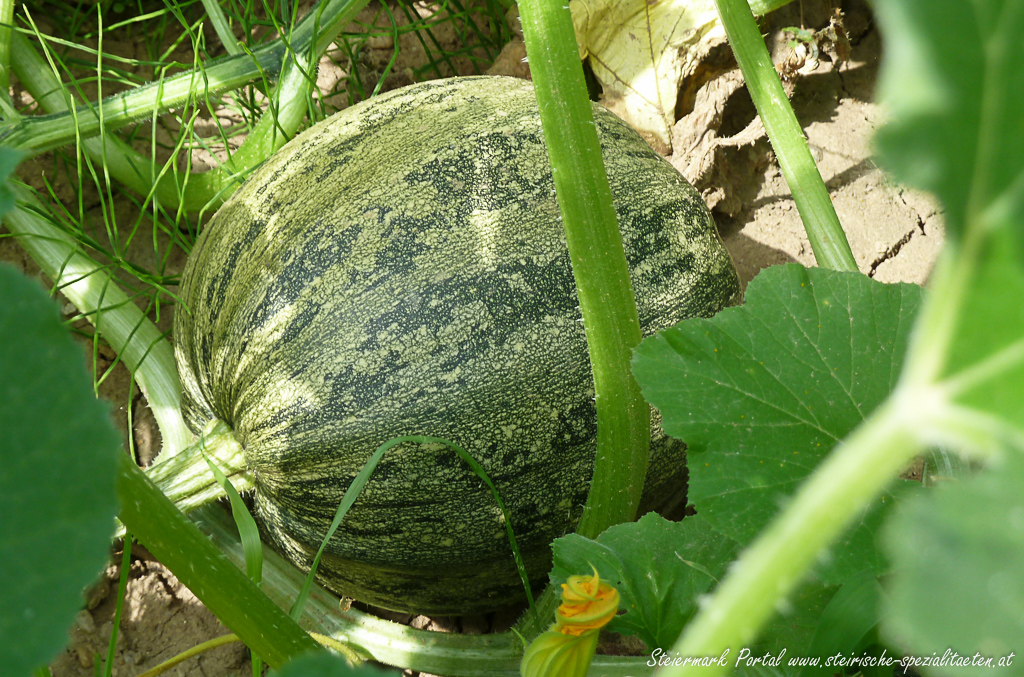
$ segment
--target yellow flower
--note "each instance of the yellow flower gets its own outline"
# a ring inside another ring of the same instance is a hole
[[[612,620],[617,613],[619,604],[619,593],[613,586],[601,582],[595,567],[593,576],[572,576],[561,586],[563,603],[556,612],[556,629],[563,634],[580,635],[587,631],[599,629]]]
[[[562,603],[556,611],[556,621],[547,632],[540,634],[528,647],[521,663],[521,677],[584,677],[595,653],[600,629],[614,618],[618,610],[619,594],[615,588],[601,581],[595,568],[593,576],[571,576],[562,587]]]

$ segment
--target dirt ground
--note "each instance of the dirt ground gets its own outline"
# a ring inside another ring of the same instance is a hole
[[[824,58],[816,70],[794,78],[792,101],[862,271],[881,281],[925,283],[943,238],[941,216],[930,199],[895,185],[870,159],[870,136],[885,114],[873,101],[881,39],[862,0],[841,2],[852,47],[851,59],[838,68]],[[717,224],[745,285],[764,267],[788,262],[815,263],[791,195],[766,139],[745,129],[754,116],[752,104],[744,91],[724,80],[696,95],[697,107],[677,127],[675,139],[692,140],[670,160],[697,184],[714,209]],[[203,641],[229,632],[169,572],[139,549],[133,562],[113,675],[135,675]],[[71,628],[69,647],[50,665],[55,677],[85,677],[92,674],[97,655],[105,655],[111,628],[118,571],[114,556],[110,565]],[[135,445],[144,452],[159,448],[159,435],[141,395],[128,396],[128,375],[122,367],[103,383],[102,394],[113,402],[122,429],[129,409],[133,412]],[[837,0],[807,0],[784,7],[764,24],[777,63],[786,58],[789,48],[778,30],[787,26],[825,27]],[[165,673],[174,676],[252,675],[247,650],[237,642],[205,653]],[[39,277],[39,271],[9,237],[0,239],[0,257]],[[40,188],[37,171],[48,161],[45,156],[20,168],[21,178]],[[489,619],[467,619],[465,625],[482,629],[491,624]],[[409,77],[409,70],[396,69],[396,87]],[[324,86],[337,74],[326,68],[319,74]],[[214,162],[212,158],[193,157],[195,168]],[[380,46],[382,60],[392,54],[386,39]],[[506,65],[522,71],[518,57],[506,58]],[[101,351],[101,368],[115,356]],[[159,325],[169,327],[169,313],[164,313]],[[430,620],[419,617],[413,623],[423,628]],[[434,627],[458,627],[441,619]],[[130,212],[130,203],[118,207]]]

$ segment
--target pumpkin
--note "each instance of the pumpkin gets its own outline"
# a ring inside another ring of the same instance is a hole
[[[550,564],[550,541],[573,530],[581,514],[593,468],[596,432],[594,395],[586,342],[532,84],[510,78],[478,77],[420,83],[355,105],[303,132],[253,174],[212,219],[197,241],[184,272],[173,332],[186,420],[195,433],[219,424],[237,440],[235,465],[251,482],[255,516],[265,539],[293,563],[308,568],[347,487],[378,445],[401,435],[430,435],[458,443],[481,463],[505,502],[531,578],[542,579]],[[449,448],[408,442],[389,451],[325,550],[319,581],[340,594],[391,609],[436,614],[480,612],[507,605],[524,596],[500,512],[484,484]],[[699,194],[625,123],[596,104],[594,112],[645,336],[690,317],[711,315],[738,297],[738,278]],[[655,415],[645,505],[653,506],[685,481],[685,445],[663,435]]]

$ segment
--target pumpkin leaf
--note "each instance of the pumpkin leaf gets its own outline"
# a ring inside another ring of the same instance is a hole
[[[953,255],[948,284],[935,286],[938,306],[935,323],[923,328],[922,354],[945,349],[944,354],[927,358],[941,365],[938,376],[951,402],[967,409],[962,417],[943,415],[928,423],[953,437],[951,428],[980,413],[998,417],[987,426],[994,437],[1016,436],[1016,445],[1024,444],[1024,404],[1019,385],[1024,379],[1024,307],[1019,303],[1024,287],[1024,131],[1019,113],[1024,106],[1024,71],[1019,66],[1024,53],[1017,37],[1024,31],[1024,4],[1017,2],[922,2],[899,0],[879,6],[879,19],[884,22],[888,56],[881,74],[879,89],[894,117],[876,136],[881,160],[901,181],[935,192],[943,204]]]
[[[921,297],[921,289],[915,285],[878,283],[860,274],[788,265],[766,269],[748,285],[745,306],[725,310],[713,318],[688,320],[643,341],[634,354],[634,372],[647,400],[662,412],[665,432],[689,444],[690,499],[712,527],[743,545],[750,543],[827,453],[889,395],[899,373],[911,324]],[[892,504],[901,487],[886,494],[836,542],[832,556],[817,567],[823,584],[837,584],[866,568],[879,573],[886,565],[873,540],[884,504]]]
[[[636,522],[612,526],[593,541],[573,533],[553,541],[554,565],[550,579],[555,586],[563,583],[571,576],[597,569],[601,579],[618,589],[624,613],[611,621],[608,630],[640,637],[650,648],[671,646],[688,620],[696,611],[699,598],[714,586],[737,551],[739,545],[717,532],[704,520],[697,516],[671,523],[655,513],[649,513]]]
[[[25,675],[47,662],[67,643],[67,630],[83,603],[82,590],[94,581],[107,561],[116,512],[115,471],[120,438],[110,422],[108,406],[96,399],[86,368],[85,356],[62,325],[56,305],[39,285],[4,264],[0,268],[0,383],[0,503],[0,578],[0,657],[5,674]]]
[[[949,649],[972,658],[977,651],[994,662],[1024,647],[1024,505],[1024,454],[1008,452],[992,467],[967,480],[947,482],[901,506],[883,533],[883,541],[896,567],[889,588],[890,598],[882,626],[889,637],[901,646],[912,647],[913,654],[929,656],[936,651],[940,657]],[[991,668],[949,666],[940,674],[971,675],[991,672]]]
[[[955,239],[986,210],[992,216],[1002,215],[1024,234],[1024,133],[1019,112],[1024,108],[1024,69],[1019,68],[1023,53],[1018,37],[1024,30],[1024,6],[1018,1],[986,1],[980,2],[896,0],[879,4],[877,10],[880,23],[885,26],[886,53],[879,79],[879,94],[893,118],[878,132],[875,140],[881,162],[901,181],[934,193],[943,201],[947,236]]]
[[[675,120],[676,99],[682,80],[691,74],[710,48],[725,41],[714,0],[571,0],[570,5],[582,58],[588,58],[594,74],[603,89],[601,103],[629,123],[657,151],[664,154],[671,152],[671,130]]]
[[[271,672],[269,677],[375,677],[398,676],[399,672],[392,670],[383,670],[379,668],[363,665],[356,667],[351,666],[344,658],[324,651],[304,655],[287,663],[277,670]]]

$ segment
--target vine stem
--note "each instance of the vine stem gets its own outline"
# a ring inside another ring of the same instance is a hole
[[[119,456],[117,491],[121,505],[120,518],[132,533],[166,566],[230,629],[270,666],[277,667],[302,653],[319,650],[319,645],[278,606],[261,592],[259,588],[182,514],[145,475],[125,453]]]
[[[295,135],[307,112],[307,96],[316,79],[309,71],[344,26],[367,4],[368,0],[324,0],[296,25],[288,40],[281,39],[250,54],[234,55],[202,66],[199,74],[194,70],[72,109],[73,101],[62,86],[52,64],[46,64],[24,36],[16,32],[12,44],[13,69],[26,88],[50,115],[23,118],[0,133],[0,143],[35,153],[78,140],[95,161],[101,161],[110,174],[142,196],[154,195],[163,207],[170,209],[182,205],[187,212],[218,205],[236,189],[245,175]],[[157,171],[152,161],[109,133],[125,125],[203,98],[208,105],[211,94],[240,87],[255,78],[279,75],[279,81],[272,94],[275,110],[266,112],[238,150],[219,169],[180,177],[167,166]]]
[[[640,500],[647,466],[650,434],[650,411],[630,370],[631,351],[642,339],[629,271],[579,56],[572,19],[567,5],[559,0],[522,0],[519,5],[530,66],[583,319],[594,382],[597,417],[597,451],[589,495],[577,532],[592,539],[611,525],[633,520]]]
[[[155,416],[162,436],[164,452],[173,455],[187,447],[193,436],[184,423],[180,408],[180,386],[171,345],[166,338],[121,289],[104,267],[82,253],[78,244],[71,236],[40,215],[45,212],[33,193],[25,187],[11,183],[18,206],[4,217],[6,225],[41,269],[94,326],[133,373]]]
[[[930,393],[908,388],[897,388],[893,395],[841,443],[800,489],[787,509],[769,525],[735,563],[727,577],[701,608],[673,649],[674,656],[719,656],[726,650],[731,661],[736,660],[742,647],[752,642],[760,629],[833,539],[890,484],[907,462],[924,447],[912,427]],[[734,662],[710,667],[670,666],[658,674],[666,677],[724,674]]]
[[[0,0],[0,97],[7,99],[10,82],[11,52],[11,26],[13,22],[14,8],[14,0]]]
[[[359,611],[344,604],[339,612],[339,598],[318,585],[314,585],[299,621],[300,625],[357,648],[379,662],[428,673],[467,677],[518,677],[522,646],[520,639],[511,633],[468,635],[420,630]],[[237,567],[244,566],[244,552],[230,516],[211,504],[191,513],[199,527]],[[305,575],[269,548],[264,547],[263,591],[279,605],[287,607],[294,599],[295,592],[302,584]],[[654,669],[646,664],[650,657],[623,657],[598,655],[587,674],[591,677],[641,677],[653,674]]]
[[[776,155],[802,220],[818,265],[833,270],[857,272],[858,267],[823,180],[811,155],[801,128],[790,105],[750,8],[745,0],[716,0],[721,20],[751,96]]]

